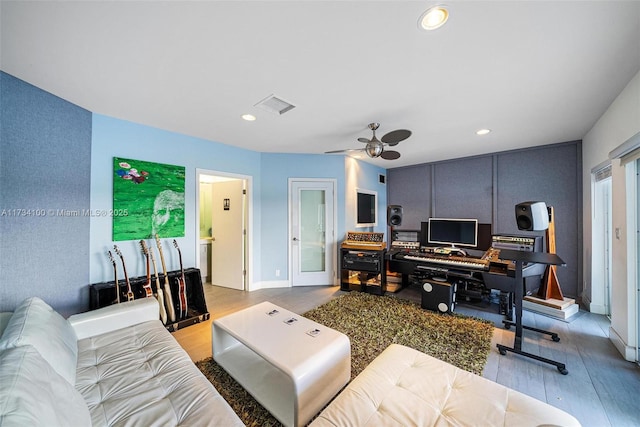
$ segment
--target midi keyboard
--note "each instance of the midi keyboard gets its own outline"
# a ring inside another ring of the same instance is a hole
[[[457,256],[436,256],[422,253],[418,255],[409,253],[405,254],[401,254],[398,258],[419,262],[435,264],[441,265],[446,267],[477,270],[489,270],[489,261],[478,258],[474,258]]]

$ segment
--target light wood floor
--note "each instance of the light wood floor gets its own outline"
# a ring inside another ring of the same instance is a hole
[[[502,327],[502,318],[494,306],[485,307],[458,304],[455,312],[489,319],[496,324],[491,351],[483,373],[484,377],[536,398],[571,413],[586,427],[619,427],[640,425],[640,367],[623,359],[608,338],[609,320],[604,316],[581,311],[569,323],[527,311],[523,315],[524,324],[558,333],[561,342],[553,342],[548,336],[529,331],[524,331],[523,350],[566,364],[569,374],[561,375],[554,366],[510,353],[502,357],[495,347],[496,343],[513,346],[514,328],[507,330]],[[211,320],[176,331],[173,335],[195,361],[211,356],[211,321],[217,318],[263,301],[269,301],[286,309],[301,314],[343,293],[339,288],[326,286],[267,289],[250,292],[233,290],[205,284],[205,295]],[[419,290],[409,287],[397,293],[396,296],[419,301]]]

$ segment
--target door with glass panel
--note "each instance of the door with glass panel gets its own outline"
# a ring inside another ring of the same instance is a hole
[[[335,271],[334,260],[336,255],[334,223],[335,211],[335,180],[299,180],[291,179],[290,184],[290,237],[291,281],[292,286],[326,285],[334,284]]]

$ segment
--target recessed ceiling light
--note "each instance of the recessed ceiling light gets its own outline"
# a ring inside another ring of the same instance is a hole
[[[244,114],[240,117],[245,120],[248,121],[255,121],[256,119],[257,118],[253,115],[249,114]]]
[[[442,5],[436,5],[426,10],[421,16],[418,22],[419,28],[430,31],[438,28],[445,24],[448,19],[449,15],[448,9]]]
[[[481,130],[477,130],[476,133],[478,135],[486,135],[490,133],[492,131],[489,129],[479,129]]]

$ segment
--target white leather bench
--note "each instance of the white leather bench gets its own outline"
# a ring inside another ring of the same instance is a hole
[[[393,344],[384,351],[351,382],[320,414],[311,424],[312,427],[339,426],[379,427],[384,426],[536,426],[547,425],[573,427],[581,425],[573,416],[548,404],[474,374],[468,372],[408,347]]]

